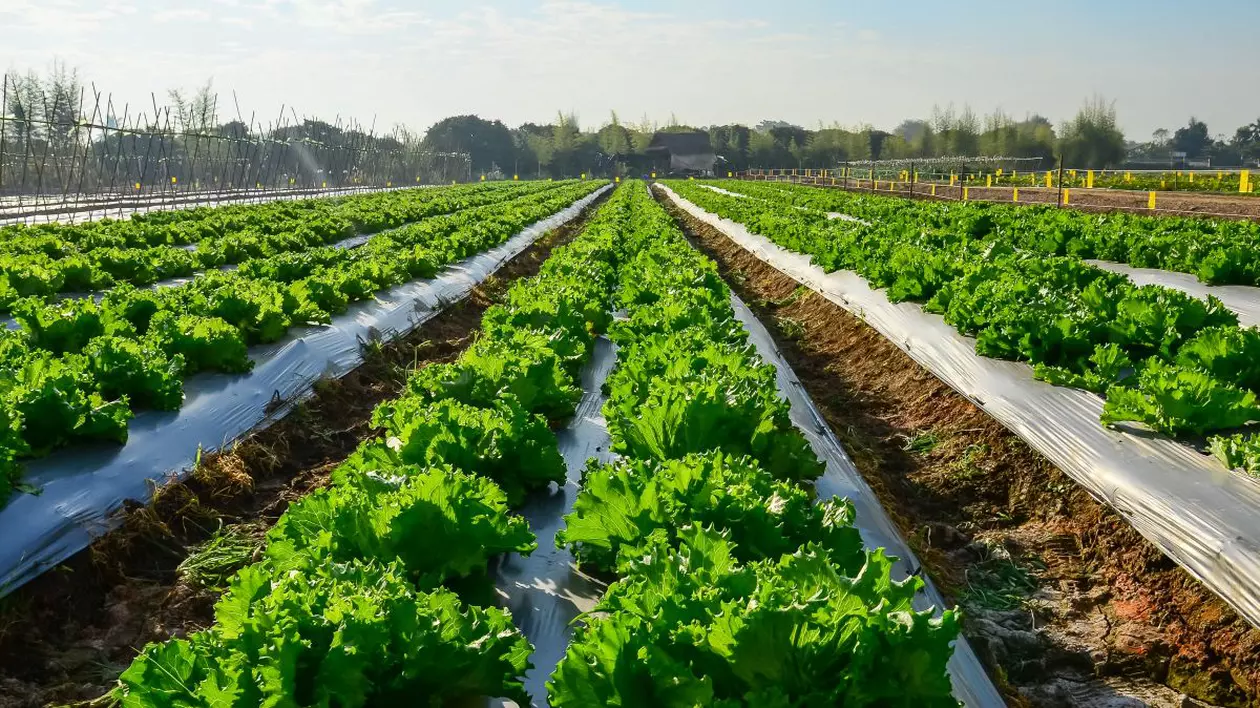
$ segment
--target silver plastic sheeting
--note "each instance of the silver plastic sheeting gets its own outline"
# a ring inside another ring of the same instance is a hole
[[[29,464],[23,481],[41,489],[38,495],[18,494],[0,515],[0,594],[6,594],[80,550],[113,526],[112,514],[126,499],[145,500],[151,496],[154,483],[183,473],[194,464],[199,448],[218,449],[277,415],[281,415],[321,377],[344,375],[360,364],[363,341],[394,338],[414,329],[469,293],[480,282],[548,231],[569,221],[611,186],[605,186],[561,211],[530,226],[501,245],[445,269],[433,279],[405,284],[382,293],[374,300],[354,304],[328,326],[297,328],[277,343],[251,348],[254,371],[241,375],[204,374],[185,380],[185,403],[178,412],[143,411],[130,422],[128,443],[122,447],[98,446],[70,449]]]
[[[828,219],[836,219],[867,224],[868,222],[850,215],[838,212],[824,212]],[[748,195],[731,191],[710,185],[701,185],[701,186],[721,194],[732,197],[742,198],[759,199]],[[805,211],[809,210],[807,207],[797,206],[793,208]]]
[[[766,328],[737,296],[732,295],[732,302],[738,318],[749,332],[751,341],[764,361],[775,366],[779,393],[790,403],[790,419],[803,433],[815,453],[827,466],[815,485],[820,500],[837,496],[849,499],[856,509],[855,524],[867,549],[885,548],[888,554],[897,558],[893,571],[900,580],[917,571],[921,565],[841,445],[776,345]],[[954,696],[970,708],[982,708],[1005,705],[966,639],[959,637],[947,667],[953,686]],[[925,577],[925,589],[915,597],[915,609],[945,608],[945,601],[930,580]]]
[[[532,499],[519,511],[538,538],[538,549],[527,558],[514,553],[507,556],[496,569],[495,581],[516,624],[535,647],[531,660],[534,666],[525,674],[525,687],[539,708],[548,706],[545,684],[564,654],[573,634],[573,622],[580,614],[591,611],[606,589],[605,583],[579,571],[569,550],[556,548],[555,535],[563,526],[562,516],[571,512],[580,488],[581,473],[588,459],[593,458],[602,463],[611,462],[616,456],[610,452],[610,437],[601,410],[606,398],[600,389],[615,363],[615,346],[603,336],[596,340],[592,358],[581,373],[582,396],[572,421],[557,435],[558,446],[567,466],[567,478],[564,486],[545,497]],[[494,706],[517,706],[513,701],[493,701]]]
[[[319,189],[234,191],[163,194],[134,197],[120,195],[113,199],[87,199],[77,202],[54,197],[11,198],[0,201],[0,226],[21,223],[30,224],[56,222],[74,224],[106,218],[123,219],[133,214],[239,203],[249,204],[285,200],[297,200],[432,187],[436,185],[408,185],[401,187],[364,187]]]
[[[979,357],[973,339],[960,335],[940,318],[911,303],[894,304],[851,271],[825,273],[804,255],[787,251],[736,223],[704,211],[665,188],[665,192],[684,210],[718,229],[757,257],[866,321],[931,372],[1014,432],[1102,502],[1114,509],[1142,535],[1228,603],[1252,624],[1260,627],[1260,484],[1246,475],[1226,469],[1218,460],[1172,440],[1134,427],[1108,429],[1098,422],[1104,401],[1093,393],[1036,382],[1027,364]]]

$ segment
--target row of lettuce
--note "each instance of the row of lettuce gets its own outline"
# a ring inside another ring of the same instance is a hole
[[[456,361],[414,371],[404,395],[377,408],[373,422],[384,431],[334,471],[331,487],[293,505],[269,533],[263,561],[240,571],[216,607],[217,624],[201,633],[147,647],[122,676],[114,696],[125,706],[471,705],[482,697],[505,697],[530,706],[522,684],[532,648],[494,601],[486,564],[497,553],[533,551],[535,540],[524,521],[508,512],[531,493],[564,481],[565,468],[548,425],[571,415],[581,394],[575,383],[599,333],[609,330],[622,347],[606,413],[622,462],[584,472],[584,493],[557,542],[572,546],[583,563],[620,576],[575,638],[548,685],[551,706],[662,706],[954,705],[944,667],[957,627],[953,612],[936,619],[908,608],[919,581],[891,582],[887,557],[862,551],[847,502],[816,503],[795,481],[817,475],[821,469],[774,394],[773,373],[750,351],[713,266],[692,252],[640,184],[619,188],[574,242],[553,252],[537,277],[513,285],[504,303],[487,310],[478,340]],[[694,405],[685,391],[697,384],[708,392]],[[629,319],[613,324],[612,310],[629,309]]]
[[[550,704],[558,708],[612,705],[633,706],[957,706],[945,667],[958,632],[958,613],[915,612],[910,603],[923,583],[917,578],[893,581],[890,560],[880,551],[864,552],[847,500],[815,502],[810,484],[824,468],[788,415],[788,404],[778,397],[774,368],[761,361],[732,309],[730,294],[713,263],[692,249],[668,214],[639,186],[631,194],[631,217],[622,236],[627,256],[618,267],[618,305],[628,316],[612,325],[610,336],[618,346],[617,366],[606,385],[610,397],[604,409],[618,462],[585,469],[581,491],[557,541],[586,565],[618,577],[579,630],[548,684]]]
[[[148,646],[122,675],[114,696],[124,706],[166,707],[454,705],[475,696],[503,696],[528,706],[521,679],[533,650],[505,612],[493,607],[493,588],[487,572],[489,559],[507,552],[530,553],[537,543],[525,520],[508,512],[528,494],[565,479],[565,467],[549,425],[572,414],[580,394],[574,379],[590,352],[595,332],[608,324],[606,308],[614,282],[610,263],[619,209],[616,201],[602,210],[578,241],[556,250],[534,278],[513,284],[504,302],[487,310],[477,342],[455,361],[414,371],[403,395],[378,407],[372,419],[383,435],[366,442],[331,474],[331,486],[292,504],[268,534],[263,560],[239,571],[215,607],[215,625],[190,637]]]
[[[498,245],[528,225],[558,211],[602,185],[572,182],[525,190],[499,189],[494,202],[417,222],[374,236],[357,249],[316,248],[254,260],[234,271],[210,273],[177,286],[157,290],[118,286],[98,300],[89,297],[51,302],[28,301],[16,314],[20,329],[0,331],[0,503],[9,497],[23,460],[87,441],[125,442],[129,418],[138,409],[179,410],[183,400],[183,380],[199,372],[242,373],[252,368],[249,345],[276,341],[296,325],[327,323],[352,303],[369,299],[378,291],[417,279],[429,278],[450,263]]]
[[[61,294],[98,292],[123,283],[140,287],[166,280],[280,254],[325,246],[357,236],[374,234],[426,218],[499,201],[509,194],[520,195],[549,188],[546,182],[523,185],[499,183],[411,190],[288,202],[201,208],[138,214],[126,220],[104,220],[75,224],[12,225],[0,228],[0,311],[17,310],[24,299],[50,300]]]
[[[1230,437],[1211,439],[1211,445],[1228,465],[1254,471],[1260,466],[1260,442],[1245,435],[1246,425],[1260,419],[1260,329],[1239,326],[1237,316],[1214,298],[1201,299],[1158,285],[1137,286],[1121,275],[1097,268],[1072,255],[1053,255],[1020,245],[1014,235],[943,216],[919,219],[934,210],[953,210],[955,205],[901,201],[882,202],[877,209],[865,209],[869,199],[803,187],[771,187],[746,183],[722,183],[723,187],[755,198],[733,197],[694,183],[671,183],[671,189],[708,212],[730,219],[792,251],[808,254],[824,271],[852,270],[895,302],[912,301],[940,315],[961,333],[975,338],[979,355],[1033,363],[1036,377],[1054,384],[1088,389],[1105,397],[1102,423],[1137,422],[1168,435],[1181,436],[1244,429]],[[830,219],[820,208],[857,216],[867,222]],[[1037,234],[1022,233],[1024,246]],[[906,206],[906,216],[894,211],[898,204]]]
[[[1095,214],[1047,205],[1018,205],[998,203],[911,201],[896,196],[866,195],[780,183],[722,182],[720,187],[752,195],[770,194],[778,201],[817,210],[839,212],[873,222],[880,221],[896,228],[942,230],[969,240],[994,241],[1047,256],[1062,256],[1110,261],[1143,268],[1153,268],[1195,274],[1204,284],[1260,286],[1260,224],[1254,221],[1152,216],[1130,213]]]

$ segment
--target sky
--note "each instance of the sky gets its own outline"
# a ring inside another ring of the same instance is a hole
[[[269,0],[0,0],[0,68],[9,71],[43,70],[59,59],[133,112],[170,88],[190,89],[210,81],[220,94],[220,117],[235,117],[237,102],[245,119],[273,120],[282,108],[298,116],[351,117],[380,132],[400,122],[421,130],[445,116],[470,113],[508,123],[550,122],[559,111],[576,113],[584,128],[599,127],[615,110],[621,120],[700,125],[785,120],[804,126],[869,124],[889,130],[906,118],[926,118],[935,106],[968,105],[981,115],[999,108],[1018,119],[1035,112],[1060,123],[1095,94],[1114,102],[1121,127],[1131,140],[1146,140],[1156,128],[1176,129],[1196,115],[1217,135],[1260,118],[1260,74],[1254,32],[1260,25],[1259,0],[1058,0],[1054,2],[879,0],[589,0],[583,1]]]

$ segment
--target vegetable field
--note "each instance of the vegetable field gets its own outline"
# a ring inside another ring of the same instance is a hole
[[[143,707],[482,705],[581,707],[994,706],[1019,699],[985,637],[962,607],[989,578],[945,579],[928,533],[961,534],[887,512],[888,484],[868,478],[861,438],[824,417],[774,339],[806,325],[780,319],[773,335],[731,288],[747,277],[697,251],[694,223],[713,228],[798,286],[781,304],[812,291],[850,311],[1035,449],[1251,622],[1260,620],[1260,534],[1252,534],[1260,459],[1260,332],[1225,301],[1196,290],[1133,282],[1141,268],[1178,272],[1206,290],[1228,286],[1232,304],[1260,292],[1260,231],[1250,224],[1095,216],[1031,207],[909,201],[780,184],[722,181],[580,181],[477,184],[269,204],[148,213],[126,221],[0,228],[0,278],[12,324],[5,333],[4,447],[10,503],[0,514],[13,546],[2,554],[12,614],[35,607],[54,629],[25,645],[21,614],[8,615],[0,655],[31,654],[29,666],[3,669],[0,697],[20,686],[46,700]],[[243,460],[303,455],[261,426],[311,427],[338,441],[289,479],[252,479]],[[327,426],[298,397],[325,398],[310,373],[333,379],[350,373],[365,384]],[[407,334],[476,299],[480,309],[464,330],[435,326],[417,343]],[[84,590],[44,581],[42,570],[64,561],[85,563]],[[111,619],[141,629],[114,645],[83,629]],[[495,275],[531,253],[540,261],[526,276]],[[903,443],[915,455],[938,444],[927,432]],[[66,656],[91,644],[94,659],[68,670]],[[229,478],[212,483],[199,444]]]
[[[945,666],[959,630],[955,613],[912,609],[921,579],[895,580],[883,550],[863,550],[849,502],[837,499],[815,504],[803,483],[823,470],[775,392],[774,371],[759,360],[731,308],[729,290],[640,185],[624,185],[574,242],[553,254],[536,277],[516,284],[483,318],[480,336],[457,360],[416,370],[402,395],[377,407],[371,426],[382,431],[332,472],[331,485],[291,505],[267,535],[262,560],[239,571],[216,606],[214,626],[186,638],[148,646],[122,674],[114,697],[124,705],[385,705],[422,695],[432,705],[498,695],[528,705],[521,678],[529,666],[531,646],[505,613],[486,601],[487,561],[506,552],[529,554],[537,545],[527,522],[510,512],[567,475],[549,426],[572,416],[579,398],[578,375],[602,335],[619,348],[604,412],[617,461],[582,472],[580,493],[555,542],[572,550],[583,568],[613,581],[552,672],[545,699],[554,706],[644,705],[663,700],[675,705],[911,704],[956,705]]]

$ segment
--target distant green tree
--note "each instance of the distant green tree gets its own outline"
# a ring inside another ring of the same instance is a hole
[[[1107,101],[1100,96],[1096,96],[1086,102],[1074,119],[1063,126],[1057,150],[1065,165],[1082,168],[1104,168],[1121,164],[1127,155],[1124,136],[1117,126],[1114,104]]]
[[[1177,129],[1174,133],[1171,142],[1172,149],[1181,152],[1185,152],[1188,158],[1201,158],[1211,146],[1213,142],[1206,124],[1191,116],[1188,126]]]
[[[430,127],[421,143],[422,149],[434,152],[464,152],[470,154],[472,171],[476,173],[487,173],[497,167],[501,169],[512,169],[517,158],[516,144],[509,129],[500,120],[488,121],[474,115],[460,115],[446,118]]]

